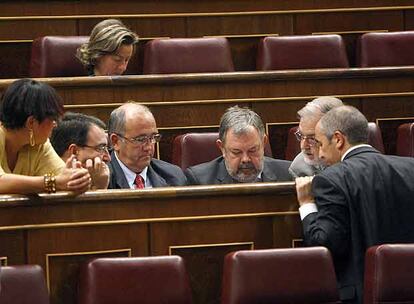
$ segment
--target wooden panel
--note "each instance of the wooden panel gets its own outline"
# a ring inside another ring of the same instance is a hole
[[[31,50],[31,43],[12,43],[0,43],[0,78],[23,78],[29,76],[29,66]]]
[[[26,242],[25,236],[26,236],[24,231],[2,231],[0,234],[0,257],[2,257],[2,263],[5,263],[9,265],[20,264],[24,264],[26,260],[26,247],[25,240]]]
[[[232,11],[282,10],[315,9],[350,8],[371,7],[396,5],[413,5],[414,1],[410,0],[366,0],[362,1],[344,0],[322,0],[316,1],[298,0],[294,1],[284,0],[275,1],[271,0],[262,0],[258,1],[244,0],[225,0],[203,1],[176,1],[172,0],[150,1],[119,0],[115,2],[107,0],[101,0],[97,2],[83,1],[48,1],[50,0],[36,1],[21,0],[19,1],[2,1],[2,9],[0,12],[0,16],[27,15],[57,15],[80,14],[119,14],[142,13],[160,13],[183,12],[209,12]]]
[[[40,20],[0,20],[0,39],[4,40],[33,39],[40,36],[49,35],[78,35],[77,26],[77,21],[74,19],[62,19]]]
[[[193,37],[209,35],[224,35],[253,34],[274,33],[286,35],[293,34],[293,16],[287,14],[285,15],[265,14],[259,16],[255,15],[233,16],[189,17],[187,21],[188,25],[187,31],[189,37]]]
[[[192,246],[177,246],[171,249],[171,254],[180,255],[185,261],[187,271],[189,274],[190,284],[192,288],[192,298],[194,303],[220,303],[220,296],[222,281],[222,273],[225,255],[233,251],[246,250],[253,250],[253,242],[242,242],[240,243],[232,243],[212,244]]]
[[[77,296],[79,272],[79,267],[90,259],[108,257],[128,257],[132,255],[130,249],[118,249],[114,250],[89,252],[80,252],[60,254],[52,254],[47,256],[46,277],[50,295],[50,299],[52,303],[77,303]]]
[[[384,30],[395,31],[404,29],[404,15],[403,11],[385,11],[371,12],[364,11],[360,12],[349,12],[331,13],[323,14],[319,13],[311,14],[300,14],[296,16],[296,23],[295,34],[309,34],[323,32],[361,31],[372,30]]]
[[[408,30],[414,30],[414,11],[410,11],[410,10],[405,12],[405,29]]]

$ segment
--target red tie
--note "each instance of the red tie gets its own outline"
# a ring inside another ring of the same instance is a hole
[[[136,185],[136,189],[141,189],[145,188],[145,186],[143,178],[141,175],[137,174],[135,179],[134,184]]]

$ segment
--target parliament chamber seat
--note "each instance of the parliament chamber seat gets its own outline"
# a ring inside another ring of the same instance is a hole
[[[43,36],[35,39],[32,44],[30,63],[30,77],[56,77],[85,76],[87,73],[80,61],[76,57],[77,48],[89,40],[89,36]]]
[[[276,303],[280,304],[297,303],[340,303],[333,263],[328,249],[321,247],[311,247],[307,248],[274,249],[242,251],[234,252],[226,255],[224,263],[222,291],[222,304],[243,304],[260,303],[265,304]]]
[[[381,131],[378,125],[373,122],[368,122],[368,143],[380,152],[384,154],[385,150],[383,141]],[[294,133],[298,130],[297,126],[289,129],[288,134],[287,144],[286,148],[285,157],[286,160],[293,160],[300,151],[301,153],[300,144],[296,138]]]
[[[212,132],[208,133],[188,133],[176,136],[173,141],[172,158],[172,163],[178,166],[183,170],[191,166],[210,161],[222,155],[221,150],[216,146],[216,141],[219,137],[218,132]],[[269,142],[265,146],[265,155],[271,157],[273,156]]]
[[[400,66],[414,65],[414,31],[404,31],[402,32],[368,33],[362,35],[358,40],[357,57],[360,67]]]
[[[49,296],[42,268],[37,265],[19,265],[17,266],[2,266],[0,269],[0,304],[49,304]]]
[[[144,52],[143,74],[159,74],[182,73],[197,73],[230,72],[234,72],[234,67],[229,44],[226,38],[176,38],[174,39],[155,39],[145,44]]]
[[[364,304],[395,303],[414,303],[414,244],[385,244],[371,247],[367,250],[365,260],[364,299]]]
[[[192,303],[192,296],[189,281],[183,259],[178,256],[155,256],[153,257],[113,258],[99,258],[82,265],[80,273],[79,285],[78,304],[109,304],[115,303],[120,304],[139,303],[143,304],[156,303],[187,304]]]
[[[276,70],[299,69],[334,68],[348,68],[349,66],[345,46],[341,36],[339,35],[296,35],[294,36],[265,37],[259,43],[256,61],[256,70]]]
[[[407,123],[399,126],[397,132],[397,141],[396,154],[400,156],[405,156],[414,157],[414,123]]]

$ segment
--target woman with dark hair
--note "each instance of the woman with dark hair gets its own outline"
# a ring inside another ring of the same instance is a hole
[[[56,124],[56,120],[63,114],[63,105],[61,100],[54,89],[47,84],[29,79],[22,79],[14,82],[5,90],[0,103],[0,193],[14,193],[25,194],[45,192],[52,193],[58,190],[72,191],[76,193],[82,193],[89,189],[90,183],[90,178],[88,170],[82,168],[81,164],[71,157],[65,164],[56,153],[48,140],[52,130]]]

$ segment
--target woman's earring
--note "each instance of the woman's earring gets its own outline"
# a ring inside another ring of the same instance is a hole
[[[31,147],[35,146],[36,143],[35,140],[34,134],[32,129],[29,129],[29,140],[30,146],[33,146]]]

